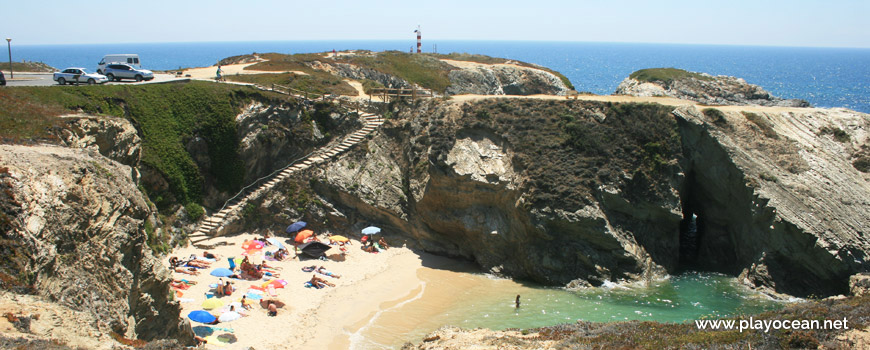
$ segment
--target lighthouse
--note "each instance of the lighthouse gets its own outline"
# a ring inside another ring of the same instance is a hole
[[[421,53],[422,51],[422,43],[421,38],[422,34],[419,24],[418,27],[415,31],[415,32],[417,35],[417,53]]]

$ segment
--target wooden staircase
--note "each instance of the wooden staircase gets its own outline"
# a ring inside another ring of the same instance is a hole
[[[344,138],[340,143],[327,146],[312,153],[307,156],[288,165],[259,180],[228,201],[218,212],[201,221],[197,229],[190,235],[191,243],[195,244],[212,238],[212,233],[217,232],[221,227],[226,225],[250,201],[258,198],[286,179],[293,174],[320,163],[326,162],[364,140],[366,136],[382,125],[384,121],[380,116],[369,113],[364,113],[360,116],[366,121],[364,127]],[[259,182],[263,183],[258,186],[252,186]]]

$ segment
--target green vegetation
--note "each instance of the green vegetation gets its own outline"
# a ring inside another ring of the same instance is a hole
[[[449,54],[428,54],[441,59],[447,59],[459,61],[465,61],[486,64],[504,64],[508,63],[515,64],[520,66],[534,68],[543,70],[553,74],[561,80],[569,89],[574,90],[575,88],[568,78],[556,71],[545,67],[518,61],[492,57],[478,54],[458,53],[451,53]]]
[[[252,70],[288,72],[293,71],[299,71],[309,74],[317,80],[326,80],[320,74],[330,74],[311,68],[318,61],[332,63],[347,63],[395,76],[407,81],[444,94],[450,83],[448,76],[449,72],[458,68],[439,60],[446,59],[469,61],[487,64],[511,63],[526,67],[531,67],[549,72],[560,78],[569,89],[575,89],[570,81],[563,75],[550,69],[527,63],[480,55],[458,54],[441,55],[437,54],[412,54],[395,51],[375,53],[364,51],[356,55],[340,56],[334,59],[325,57],[322,53],[285,55],[273,53],[260,55],[268,61],[258,63],[246,68]],[[227,59],[227,63],[246,59],[241,56]],[[364,89],[369,92],[373,86],[367,86],[364,81]]]
[[[702,113],[712,121],[716,125],[722,127],[730,127],[726,118],[723,112],[718,109],[712,108],[707,108],[702,110]]]
[[[841,143],[845,143],[850,141],[850,135],[845,131],[837,127],[826,126],[821,128],[819,132],[820,135],[832,135],[835,140]]]
[[[710,81],[714,80],[712,77],[703,75],[699,73],[691,72],[685,70],[674,68],[650,68],[648,69],[642,69],[634,72],[628,77],[643,82],[660,82],[668,84],[675,80],[691,78]]]
[[[25,61],[23,62],[12,62],[13,73],[22,72],[54,72],[59,70],[46,64],[42,62]],[[9,62],[4,62],[0,64],[0,69],[8,72],[9,66]],[[9,79],[9,76],[7,72],[6,78]]]
[[[742,113],[750,122],[754,123],[765,136],[774,139],[778,139],[778,135],[773,128],[773,125],[764,117],[754,113],[744,111]]]
[[[586,346],[597,349],[740,349],[748,348],[757,349],[851,349],[860,344],[852,344],[836,339],[844,330],[806,330],[772,329],[767,332],[763,329],[743,330],[699,330],[693,322],[675,324],[652,322],[631,321],[615,323],[601,323],[585,322],[533,329],[538,335],[535,340],[555,341],[557,345]],[[848,329],[865,329],[870,323],[870,295],[837,300],[810,301],[805,303],[795,303],[781,310],[767,312],[752,316],[754,320],[819,320],[821,325],[826,320],[848,320]],[[749,319],[749,315],[729,318],[737,321]],[[512,337],[505,337],[504,342],[510,342]]]
[[[313,71],[305,74],[287,73],[278,73],[230,75],[226,76],[226,80],[241,82],[258,84],[267,87],[273,84],[285,86],[295,89],[315,94],[330,94],[350,96],[357,96],[359,92],[340,77],[321,71]]]
[[[203,207],[197,203],[191,202],[185,205],[185,209],[191,221],[196,221],[205,214]]]
[[[210,172],[219,190],[232,192],[240,188],[244,175],[244,169],[238,155],[238,141],[236,131],[235,117],[242,105],[253,99],[269,99],[275,97],[250,88],[197,82],[181,84],[165,84],[141,86],[94,86],[73,88],[57,87],[22,87],[0,90],[0,100],[4,106],[0,113],[0,138],[5,142],[57,141],[54,132],[64,122],[56,116],[80,110],[90,114],[124,116],[136,124],[143,139],[142,165],[159,172],[170,185],[164,190],[145,185],[151,200],[162,210],[176,203],[201,203],[204,176],[184,146],[193,138],[200,137],[207,142]]]

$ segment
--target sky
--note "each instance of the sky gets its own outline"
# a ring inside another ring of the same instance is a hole
[[[0,36],[13,39],[13,45],[167,42],[322,40],[373,40],[414,39],[413,30],[421,26],[424,40],[515,40],[789,46],[870,48],[870,0],[732,0],[728,1],[680,0],[646,1],[642,0],[502,1],[451,0],[353,1],[340,0],[320,1],[254,0],[242,1],[220,0],[151,0],[147,1],[38,0],[34,1],[8,1],[0,7]]]

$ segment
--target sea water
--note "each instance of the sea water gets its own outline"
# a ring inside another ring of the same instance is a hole
[[[638,69],[661,67],[674,67],[717,75],[728,75],[743,78],[750,83],[759,85],[779,97],[804,99],[819,107],[843,107],[870,114],[870,49],[736,46],[568,42],[506,41],[424,41],[424,52],[452,53],[459,52],[482,54],[539,64],[563,73],[575,86],[578,91],[587,91],[599,94],[612,94],[622,80]],[[103,55],[114,53],[138,53],[146,69],[164,70],[215,65],[221,58],[257,52],[298,53],[359,49],[376,51],[393,50],[408,52],[415,41],[275,41],[119,44],[53,45],[15,45],[12,50],[13,60],[41,61],[60,69],[71,66],[95,69]]]
[[[714,273],[686,273],[645,283],[607,284],[601,287],[572,291],[561,288],[547,287],[495,277],[486,274],[429,269],[423,269],[417,274],[425,283],[403,300],[382,305],[382,310],[364,327],[351,336],[354,349],[399,348],[405,342],[420,342],[425,335],[445,325],[457,326],[465,329],[482,328],[501,330],[512,328],[525,329],[579,321],[610,322],[634,320],[666,322],[684,322],[705,318],[718,318],[756,313],[781,308],[786,302],[774,300],[737,283],[736,278]],[[514,304],[516,295],[520,295],[521,306],[517,309]]]

